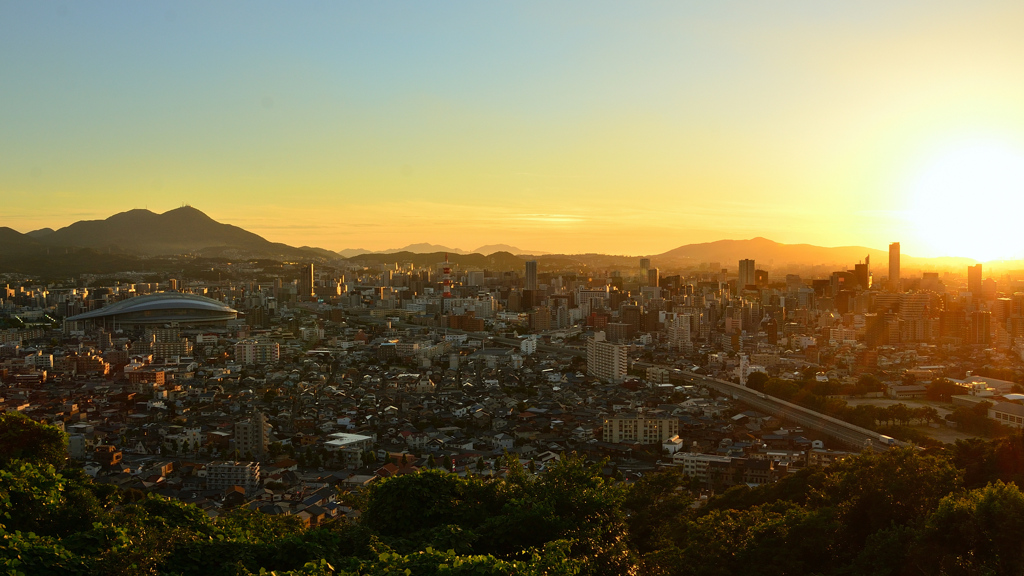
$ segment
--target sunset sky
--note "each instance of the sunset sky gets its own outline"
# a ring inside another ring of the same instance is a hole
[[[292,245],[380,249],[427,241],[465,249],[498,242],[547,252],[659,253],[685,243],[763,236],[780,242],[885,247],[893,240],[915,256],[959,255],[983,260],[1024,256],[1024,238],[1018,231],[1024,203],[1024,2],[945,1],[619,2],[67,2],[0,0],[0,224],[25,232],[144,207],[159,213],[188,203],[217,219]]]

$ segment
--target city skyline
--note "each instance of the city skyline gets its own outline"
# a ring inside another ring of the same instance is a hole
[[[272,4],[103,4],[0,2],[0,124],[0,192],[6,200],[2,225],[24,232],[144,207],[160,213],[189,202],[213,217],[290,245],[383,250],[425,241],[465,249],[494,243],[561,253],[655,254],[689,243],[761,237],[785,243],[883,248],[895,240],[913,256],[961,256],[983,261],[1024,257],[1012,220],[1024,207],[1024,79],[1017,73],[1024,50],[1024,7],[1008,1],[965,5],[907,2],[828,6],[805,1],[770,7],[740,2],[703,6],[591,4],[292,6]]]

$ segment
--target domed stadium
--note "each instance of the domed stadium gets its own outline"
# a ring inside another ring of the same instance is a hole
[[[93,325],[114,328],[149,327],[173,323],[185,326],[196,325],[224,324],[228,321],[237,318],[238,312],[221,302],[203,296],[173,292],[166,292],[134,297],[104,307],[67,318],[65,322],[82,327]]]

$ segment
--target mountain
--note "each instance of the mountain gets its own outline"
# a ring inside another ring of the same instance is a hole
[[[347,258],[363,254],[396,254],[400,253],[429,254],[439,252],[453,254],[469,254],[469,252],[456,248],[450,248],[442,245],[438,245],[427,243],[416,243],[400,248],[391,249],[380,251],[375,251],[363,249],[345,249],[336,253]]]
[[[805,244],[783,244],[759,237],[748,240],[722,240],[711,242],[685,245],[658,255],[651,255],[652,264],[664,263],[681,264],[685,262],[720,262],[725,268],[735,268],[740,259],[753,259],[759,263],[770,264],[775,266],[817,264],[834,265],[852,267],[855,263],[862,262],[867,255],[879,266],[887,256],[887,252],[860,246],[824,247]]]
[[[754,259],[758,267],[777,269],[808,267],[838,270],[852,269],[855,264],[863,262],[866,256],[870,256],[873,270],[879,273],[888,267],[888,251],[859,246],[824,247],[807,244],[784,244],[760,237],[747,240],[722,240],[713,242],[684,245],[661,254],[650,256],[652,265],[662,267],[682,267],[711,262],[719,262],[722,267],[732,270],[737,269],[739,259]],[[960,268],[976,262],[967,258],[921,258],[902,254],[901,266],[906,269],[913,267],[933,269]]]
[[[29,232],[24,235],[34,238],[39,239],[53,233],[55,231],[51,228],[47,227]]]
[[[507,252],[516,255],[542,255],[549,254],[548,252],[523,250],[507,244],[493,244],[479,247],[472,251],[473,253],[486,254],[492,254],[496,252]]]
[[[489,255],[475,254],[461,254],[449,252],[418,253],[403,251],[404,252],[362,254],[349,258],[350,262],[366,265],[376,265],[400,262],[401,263],[411,263],[419,267],[431,267],[443,262],[447,253],[449,262],[454,266],[500,270],[522,269],[525,265],[523,259],[507,252],[497,252]]]
[[[104,220],[80,221],[37,238],[47,246],[62,247],[90,248],[111,253],[118,252],[140,256],[155,256],[191,253],[196,255],[236,258],[311,258],[336,257],[334,253],[318,249],[296,248],[284,244],[271,242],[258,235],[233,225],[219,223],[194,207],[186,206],[159,214],[141,208],[116,214]]]
[[[357,249],[344,249],[337,252],[340,255],[345,258],[351,258],[363,254],[373,253],[373,251],[366,249],[361,248]]]
[[[489,255],[499,252],[504,252],[514,255],[542,255],[549,254],[548,252],[523,250],[507,244],[494,244],[482,246],[471,251],[465,251],[460,249],[427,243],[416,243],[401,248],[378,251],[363,249],[346,249],[336,252],[347,259],[364,254],[388,254],[407,253],[423,254],[444,253],[464,255],[475,254]]]
[[[42,246],[38,240],[8,227],[0,227],[0,252],[7,254],[22,254],[37,251]]]

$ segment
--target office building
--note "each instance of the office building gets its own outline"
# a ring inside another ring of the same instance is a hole
[[[901,292],[900,247],[900,242],[894,242],[889,244],[889,274],[888,278],[890,290],[897,292]]]
[[[311,262],[309,265],[302,267],[298,281],[298,298],[301,300],[311,300],[314,296],[314,266]]]
[[[648,268],[647,273],[646,280],[647,286],[654,287],[659,286],[660,278],[660,270],[657,268]]]
[[[973,266],[968,266],[967,271],[968,290],[976,299],[980,299],[982,295],[982,264],[979,263]]]
[[[534,291],[538,290],[537,261],[533,260],[525,262],[525,290],[529,290]]]
[[[737,285],[737,290],[743,290],[748,286],[752,286],[756,285],[756,270],[755,261],[752,259],[744,259],[739,261],[739,277]]]
[[[870,270],[870,257],[868,254],[865,258],[863,263],[856,264],[853,273],[856,281],[860,288],[866,290],[872,288],[872,278]]]

